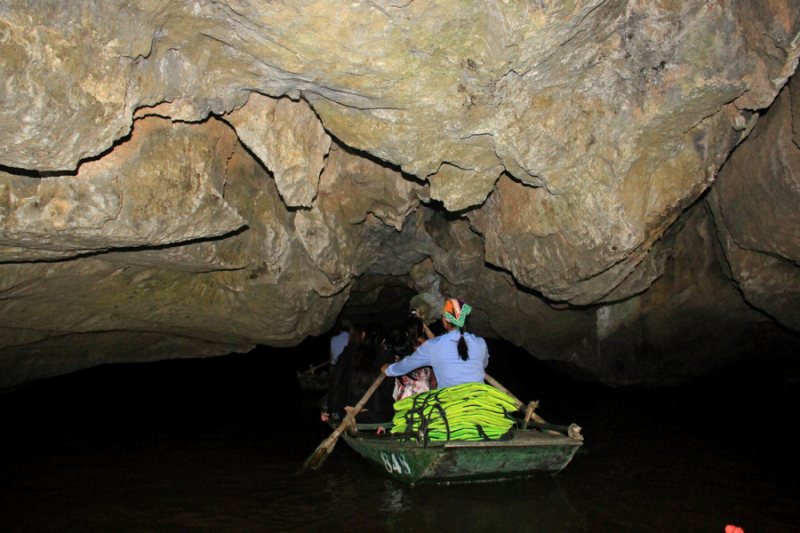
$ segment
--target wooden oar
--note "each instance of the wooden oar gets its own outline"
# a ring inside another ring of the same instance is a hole
[[[485,373],[485,380],[490,384],[513,399],[518,408],[521,408],[525,405],[507,389],[493,378],[493,377]],[[533,411],[533,408],[529,408],[526,413],[526,421],[531,419],[540,424],[548,424],[545,420]],[[549,433],[557,434],[558,432],[550,430]]]
[[[528,422],[529,426],[552,432],[557,432],[568,436],[574,439],[582,441],[584,440],[580,427],[573,423],[568,426],[547,424],[534,422]]]
[[[344,432],[351,423],[355,424],[355,418],[386,376],[382,372],[352,410],[328,438],[324,440],[304,463],[304,468],[318,469],[330,453],[342,432]]]
[[[522,402],[507,389],[488,374],[485,374],[485,381],[507,395],[513,399],[518,408],[522,408],[525,404]]]
[[[308,370],[304,371],[304,373],[313,374],[314,371],[327,365],[330,364],[330,360],[327,361],[317,366],[310,366]]]

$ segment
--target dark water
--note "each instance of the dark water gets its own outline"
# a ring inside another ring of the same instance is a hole
[[[579,423],[587,440],[571,464],[559,475],[499,484],[409,487],[381,476],[341,442],[319,472],[303,471],[302,462],[329,432],[317,421],[316,394],[299,391],[293,372],[323,359],[319,343],[309,342],[294,350],[271,350],[220,358],[100,367],[44,381],[1,395],[0,532],[249,532],[274,531],[459,532],[723,532],[729,523],[743,528],[746,533],[800,531],[800,471],[794,435],[798,385],[784,384],[762,387],[717,383],[700,388],[653,391],[621,391],[567,381],[551,374],[533,359],[504,345],[491,345],[490,373],[523,400],[540,399],[540,414],[552,423]]]

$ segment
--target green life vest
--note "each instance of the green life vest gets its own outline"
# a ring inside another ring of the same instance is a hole
[[[409,397],[395,403],[394,407],[396,411],[393,421],[392,433],[399,438],[415,439],[425,444],[430,441],[471,440],[484,440],[497,439],[507,435],[515,423],[511,415],[517,408],[513,400],[507,395],[488,385],[480,383],[469,383],[462,385],[435,390]]]

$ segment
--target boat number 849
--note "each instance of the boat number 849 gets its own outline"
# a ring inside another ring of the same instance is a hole
[[[402,474],[411,475],[412,473],[410,468],[405,458],[402,454],[396,455],[393,453],[387,454],[381,451],[381,456],[386,470],[390,473],[395,472]]]

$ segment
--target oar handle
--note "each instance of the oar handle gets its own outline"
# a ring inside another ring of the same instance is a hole
[[[485,374],[485,381],[491,385],[507,395],[513,399],[518,408],[521,408],[525,405],[507,389],[488,374]]]
[[[312,366],[303,373],[306,373],[311,374],[316,370],[330,364],[330,361],[327,361],[315,366]]]
[[[547,431],[551,433],[556,432],[566,435],[576,440],[583,441],[584,437],[581,433],[582,428],[573,423],[568,426],[547,424],[548,423],[528,422],[528,427],[533,427]]]
[[[507,395],[512,398],[517,406],[520,409],[525,405],[507,389],[493,378],[493,377],[485,373],[485,379],[488,383]],[[545,420],[537,414],[535,412],[531,412],[530,417],[533,420],[537,423],[542,424],[547,424]],[[555,433],[555,431],[549,430],[551,433]]]

